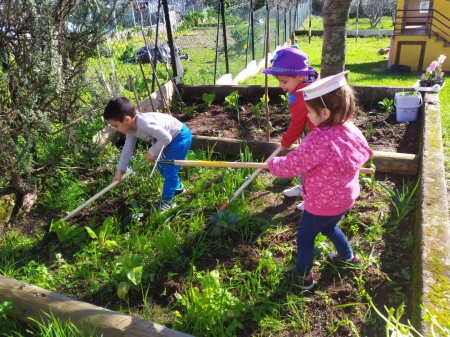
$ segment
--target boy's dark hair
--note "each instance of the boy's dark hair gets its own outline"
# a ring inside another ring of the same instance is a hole
[[[324,103],[330,111],[330,115],[328,119],[321,123],[319,126],[333,126],[341,124],[348,120],[352,119],[358,108],[357,105],[357,101],[354,90],[350,86],[345,85],[320,97],[305,101],[305,102],[316,114],[324,108],[325,108]]]
[[[136,107],[133,102],[129,99],[123,96],[118,96],[111,99],[107,104],[104,111],[103,116],[105,120],[114,120],[119,122],[123,122],[123,121],[126,116],[135,117],[137,112],[136,111]]]

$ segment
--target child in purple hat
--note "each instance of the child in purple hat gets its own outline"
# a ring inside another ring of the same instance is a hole
[[[273,63],[271,68],[263,69],[263,73],[273,75],[279,81],[279,85],[284,91],[288,92],[288,101],[292,116],[290,122],[288,129],[281,139],[281,144],[282,150],[290,147],[295,141],[301,137],[302,133],[307,133],[306,124],[311,132],[315,128],[307,116],[308,112],[303,97],[303,93],[299,91],[318,79],[319,75],[314,68],[309,66],[309,61],[308,56],[295,45],[293,47],[278,50],[270,62]],[[303,181],[303,175],[298,175],[298,185],[283,191],[284,195],[288,197],[296,197],[302,195]],[[303,202],[296,206],[300,210],[304,211],[304,204]]]

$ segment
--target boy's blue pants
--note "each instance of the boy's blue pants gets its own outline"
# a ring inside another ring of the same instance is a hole
[[[192,139],[192,135],[190,130],[184,123],[180,132],[170,143],[163,151],[165,159],[182,160],[186,159],[186,156],[190,148],[191,143]],[[158,165],[158,169],[164,179],[162,195],[162,200],[169,201],[173,198],[175,193],[175,189],[179,188],[181,184],[179,179],[178,172],[182,166]]]

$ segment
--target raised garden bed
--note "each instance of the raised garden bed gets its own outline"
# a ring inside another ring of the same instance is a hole
[[[439,143],[439,137],[434,137],[439,126],[434,123],[440,118],[434,114],[425,120],[424,150],[428,160],[420,170],[425,182],[419,187],[421,196],[417,214],[410,212],[397,223],[395,209],[381,186],[366,184],[362,189],[361,197],[343,226],[350,237],[356,251],[365,257],[364,268],[355,270],[335,270],[325,263],[322,256],[317,259],[314,276],[319,283],[310,294],[302,294],[294,287],[279,280],[275,262],[285,265],[292,261],[296,228],[301,213],[295,210],[296,200],[283,199],[280,192],[291,183],[262,174],[259,181],[263,188],[253,190],[246,198],[231,205],[230,210],[239,210],[238,204],[248,205],[243,217],[245,225],[216,238],[210,232],[213,225],[206,220],[227,197],[218,191],[224,188],[232,171],[224,170],[212,179],[203,180],[209,169],[188,168],[183,169],[188,187],[192,189],[179,203],[178,209],[167,217],[150,216],[140,220],[139,232],[159,235],[161,227],[167,221],[177,233],[177,239],[186,238],[190,239],[176,246],[176,251],[182,258],[174,264],[167,253],[155,254],[145,263],[148,279],[143,286],[149,288],[143,304],[140,291],[130,293],[126,305],[128,312],[141,317],[145,311],[149,320],[197,335],[207,335],[184,329],[182,322],[191,327],[198,320],[189,322],[185,307],[176,300],[176,293],[184,294],[195,285],[202,289],[200,277],[210,270],[219,269],[223,285],[231,294],[246,303],[239,308],[244,328],[235,330],[238,336],[262,335],[349,336],[353,327],[363,335],[381,334],[385,325],[365,304],[364,290],[370,294],[378,308],[396,306],[403,300],[407,305],[405,318],[412,318],[420,326],[419,303],[423,302],[444,319],[447,314],[442,312],[444,301],[439,296],[449,291],[441,277],[449,271],[436,232],[447,242],[449,233],[442,227],[448,223],[448,214],[441,195],[428,182],[440,181],[442,175],[439,154],[429,145]],[[74,283],[69,280],[56,288],[58,292],[116,310],[123,310],[124,302],[116,298],[114,285],[102,280],[104,271],[100,270],[92,281]],[[126,198],[114,194],[109,198],[98,200],[97,207],[87,209],[73,220],[79,226],[92,224],[93,219],[103,219],[113,213],[122,219],[120,232],[126,234],[131,225],[127,216],[130,204],[126,201],[135,198],[137,194],[131,194]],[[417,177],[406,177],[409,183],[404,182],[405,176],[378,174],[377,179],[390,189],[411,194]],[[51,217],[31,215],[23,229],[30,232],[38,231],[41,221],[48,223]],[[54,259],[44,247],[33,251],[34,257],[51,265]],[[200,204],[195,201],[205,194],[216,196],[215,200]],[[72,248],[65,251],[70,264],[75,264],[77,257]],[[146,182],[142,176],[128,183],[136,188]],[[59,245],[53,233],[46,244]],[[10,225],[14,228],[23,225],[23,220],[18,219]],[[102,264],[110,265],[109,254],[104,254]],[[151,241],[142,240],[142,252]],[[93,175],[85,177],[95,187]],[[373,102],[389,96],[383,94],[381,98],[366,99]],[[433,207],[433,211],[422,211],[427,205]],[[208,243],[199,251],[198,242]],[[51,273],[58,274],[58,268],[54,265]],[[197,223],[198,215],[202,215],[203,222]],[[402,203],[405,209],[414,205]],[[190,263],[196,266],[196,271],[191,270]],[[415,215],[419,227],[414,226]],[[195,188],[200,181],[202,189]],[[441,222],[436,224],[436,214]],[[436,261],[443,256],[444,262]],[[423,230],[427,236],[420,236]],[[148,314],[149,305],[153,311]],[[231,321],[224,321],[226,327]]]

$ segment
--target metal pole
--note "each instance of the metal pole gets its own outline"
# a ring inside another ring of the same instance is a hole
[[[251,6],[252,4],[250,0],[249,16],[248,21],[249,21],[247,33],[246,48],[246,60],[245,64],[247,68],[248,63],[248,59],[249,45],[250,34],[251,20]]]
[[[222,10],[220,10],[222,18],[223,41],[224,43],[225,60],[226,66],[226,73],[230,73],[229,66],[229,62],[227,46],[226,24],[225,11],[225,7],[224,0],[220,0],[221,5],[220,8]]]
[[[217,68],[218,58],[218,44],[220,25],[220,18],[222,1],[220,1],[219,4],[219,9],[217,17],[217,22],[216,41],[216,49],[215,58],[214,77],[214,86],[216,83]]]
[[[158,46],[159,28],[160,18],[160,14],[161,0],[158,0],[157,18],[156,27],[155,46],[154,51],[155,49],[155,56],[153,62],[153,67],[155,70],[155,71],[152,76],[152,92],[154,92],[157,65],[158,53],[156,46]]]
[[[285,8],[284,10],[284,42],[288,41],[287,40],[287,12]]]
[[[173,78],[179,75],[177,70],[175,56],[175,49],[173,37],[171,23],[170,25],[170,20],[168,4],[167,0],[163,0],[162,5],[163,3],[163,8],[166,26],[167,35],[169,48],[170,49],[171,57],[171,62],[173,74]],[[156,49],[161,53],[159,49],[159,46],[155,45],[155,49]],[[176,88],[176,84],[174,83],[174,84]]]
[[[359,0],[357,0],[356,18],[356,43],[358,40],[358,32],[359,10]]]
[[[381,10],[379,22],[378,27],[378,36],[377,41],[379,40],[381,36],[380,37],[381,33],[381,22],[383,14],[383,7],[384,1],[382,0],[381,3]]]
[[[133,29],[136,25],[136,23],[134,11],[134,7],[133,3],[130,3],[131,7],[132,16],[133,20]]]
[[[275,45],[274,44],[274,49],[276,49],[279,44],[279,5],[277,5],[276,10],[276,33],[274,41]]]
[[[268,98],[268,76],[269,75],[265,74],[265,99],[266,121],[266,137],[267,141],[270,141],[270,128],[269,119]],[[265,68],[269,67],[268,66],[268,54],[269,44],[270,16],[270,10],[267,3],[266,7],[267,11],[266,20],[266,26],[265,57]]]
[[[255,56],[254,39],[254,15],[253,6],[253,2],[254,1],[250,0],[251,12],[251,32],[252,32],[251,36],[252,52],[252,60],[255,60]]]
[[[309,23],[309,45],[311,42],[311,33],[312,29],[311,31],[312,23],[312,0],[310,0],[309,13],[310,18]]]

